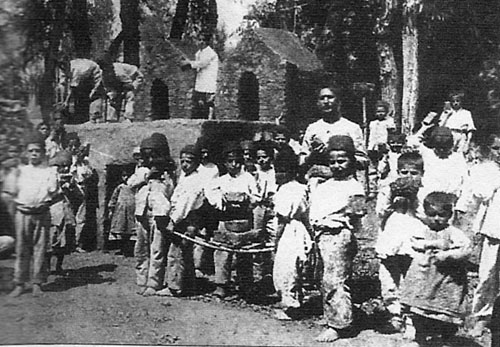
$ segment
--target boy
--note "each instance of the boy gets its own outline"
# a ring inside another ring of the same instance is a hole
[[[169,219],[170,206],[170,199],[173,189],[172,182],[164,178],[167,158],[163,157],[163,142],[150,137],[141,141],[141,155],[144,161],[143,167],[130,177],[127,183],[136,192],[135,199],[135,213],[137,225],[137,239],[134,251],[136,262],[136,282],[140,289],[137,293],[144,296],[155,295],[157,291],[163,288],[165,269],[165,234]]]
[[[470,111],[462,108],[462,104],[464,96],[464,92],[451,92],[449,95],[449,101],[445,102],[444,109],[439,120],[439,126],[451,128],[453,136],[453,151],[463,154],[467,153],[473,133],[476,130],[472,116]]]
[[[387,145],[388,139],[388,135],[396,130],[396,126],[392,117],[388,116],[389,106],[385,101],[379,100],[376,104],[376,110],[375,114],[376,118],[370,122],[369,128],[369,132],[368,151],[372,151],[381,152],[381,149]]]
[[[58,189],[56,172],[45,164],[45,140],[38,134],[34,134],[26,139],[26,150],[28,154],[28,164],[20,166],[7,177],[3,188],[3,192],[12,196],[16,205],[15,221],[16,237],[16,258],[14,274],[15,289],[10,293],[10,297],[16,297],[22,294],[30,276],[30,264],[33,257],[33,295],[38,296],[42,293],[41,286],[47,279],[46,256],[50,225],[50,213],[49,208],[52,199]]]
[[[393,181],[397,178],[397,159],[401,154],[402,150],[406,143],[406,134],[398,134],[392,133],[388,135],[388,145],[389,149],[384,154],[382,158],[378,164],[377,170],[380,176],[379,183],[379,189],[389,183]]]
[[[326,323],[326,330],[317,337],[318,342],[332,342],[338,339],[351,328],[353,320],[351,299],[347,282],[351,274],[351,266],[355,253],[355,240],[354,233],[359,225],[360,218],[364,213],[364,190],[362,185],[353,178],[356,171],[355,148],[351,137],[343,135],[334,135],[327,141],[325,153],[332,177],[315,187],[311,187],[309,219],[314,232],[318,256],[321,260],[320,277],[320,287],[323,299],[323,312]]]
[[[230,246],[237,247],[259,240],[259,232],[252,230],[253,224],[252,208],[260,199],[259,193],[255,179],[251,174],[242,170],[244,160],[242,148],[238,143],[230,142],[224,146],[223,154],[225,167],[228,173],[214,180],[211,189],[207,190],[206,196],[210,204],[217,208],[220,218],[219,229],[215,231],[214,240]],[[221,298],[226,297],[231,276],[232,253],[217,250],[214,254],[215,266],[215,280],[217,287],[213,294]],[[253,283],[252,266],[252,257],[248,254],[236,254],[236,268],[239,285],[239,290],[243,296],[248,296]]]
[[[200,152],[195,146],[189,145],[183,148],[180,153],[180,163],[182,172],[177,185],[174,190],[171,199],[170,219],[173,224],[173,230],[194,237],[200,229],[202,220],[200,218],[199,210],[202,206],[204,201],[204,186],[206,182],[203,180],[199,170],[200,160]],[[168,288],[157,293],[159,295],[175,296],[188,295],[194,293],[195,277],[195,271],[193,261],[193,244],[174,235],[170,235],[168,242],[170,243],[168,252],[167,271],[167,278]]]

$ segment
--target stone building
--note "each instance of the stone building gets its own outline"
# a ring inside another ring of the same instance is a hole
[[[322,65],[316,56],[303,45],[295,34],[283,30],[267,28],[257,28],[247,32],[235,49],[228,53],[219,70],[218,89],[216,101],[216,118],[221,119],[235,119],[273,121],[282,114],[285,120],[291,127],[302,126],[313,121],[317,90],[322,84],[326,83],[331,79],[323,69]]]

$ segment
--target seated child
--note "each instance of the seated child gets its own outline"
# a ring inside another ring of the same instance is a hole
[[[413,259],[401,289],[401,302],[408,307],[413,316],[413,324],[416,330],[415,341],[417,345],[425,344],[429,338],[438,336],[445,341],[452,337],[457,331],[457,327],[463,323],[464,313],[464,301],[467,288],[467,275],[465,265],[465,261],[469,254],[470,239],[459,229],[450,225],[449,221],[453,214],[453,208],[456,197],[451,194],[440,192],[433,192],[425,197],[423,205],[425,214],[424,221],[427,227],[414,234],[411,240],[411,247],[413,251]]]
[[[279,152],[275,162],[276,177],[279,188],[274,198],[274,210],[276,214],[275,220],[277,224],[276,248],[273,271],[273,280],[275,288],[281,298],[281,310],[277,311],[276,317],[281,320],[290,320],[293,316],[294,310],[301,306],[304,295],[302,288],[302,284],[304,265],[312,248],[312,238],[306,227],[308,223],[308,195],[306,186],[296,181],[298,170],[298,157],[290,152]]]
[[[76,220],[75,215],[71,207],[74,202],[82,199],[83,193],[77,185],[73,175],[69,172],[72,161],[71,153],[67,151],[59,151],[49,162],[49,164],[56,167],[59,187],[59,191],[54,201],[58,201],[50,206],[51,219],[50,240],[47,252],[47,262],[49,272],[51,268],[51,260],[52,256],[56,256],[56,266],[55,270],[56,274],[63,274],[63,267],[64,255],[70,253],[74,246],[74,235],[76,224]]]
[[[346,281],[350,278],[352,262],[356,251],[354,234],[359,226],[360,218],[365,213],[364,208],[365,201],[363,186],[353,177],[356,171],[355,148],[351,136],[335,135],[330,138],[325,150],[326,160],[331,171],[332,177],[323,182],[311,187],[310,206],[310,223],[313,229],[316,242],[317,255],[321,262],[319,273],[320,288],[323,300],[323,313],[326,324],[326,330],[316,338],[318,342],[331,342],[340,338],[351,326],[353,321],[351,296]]]
[[[382,296],[387,310],[391,316],[388,327],[390,331],[395,332],[402,331],[403,325],[402,315],[400,300],[400,289],[401,283],[405,276],[411,261],[410,252],[408,245],[410,239],[413,232],[425,227],[423,223],[417,219],[415,215],[418,202],[417,199],[417,193],[420,186],[418,182],[408,177],[400,177],[390,184],[392,202],[390,208],[391,212],[382,223],[381,231],[376,244],[375,249],[380,260],[379,277],[381,285]]]

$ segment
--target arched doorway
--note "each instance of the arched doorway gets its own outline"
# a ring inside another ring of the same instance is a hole
[[[239,80],[238,100],[239,116],[241,119],[248,120],[259,120],[259,84],[258,80],[256,76],[253,72],[249,71],[244,71]]]
[[[151,94],[151,116],[152,120],[166,119],[170,119],[169,112],[169,90],[167,85],[161,80],[157,78],[153,80],[150,92]]]

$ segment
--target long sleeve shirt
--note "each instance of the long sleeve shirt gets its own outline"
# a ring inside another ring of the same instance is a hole
[[[144,77],[137,66],[129,64],[115,62],[117,63],[113,63],[114,72],[118,81],[123,85],[127,86],[131,89],[135,90],[144,82]]]
[[[80,58],[78,59],[74,59],[70,61],[71,78],[70,83],[70,87],[77,88],[83,85],[84,81],[91,81],[92,85],[92,90],[90,94],[91,95],[95,94],[102,81],[102,71],[99,65],[95,62],[91,60],[87,59]]]
[[[206,182],[204,181],[201,173],[197,170],[188,175],[182,175],[179,179],[178,183],[173,192],[171,199],[171,203],[170,218],[175,225],[185,219],[189,214],[189,213],[198,209],[202,206],[205,199],[204,191]]]
[[[219,59],[217,54],[209,45],[203,49],[196,52],[195,56],[195,60],[191,62],[191,67],[196,70],[195,91],[199,92],[208,93],[215,93],[216,91],[217,77],[219,65]]]
[[[211,187],[207,190],[206,195],[208,202],[213,206],[222,211],[225,210],[224,200],[227,193],[244,193],[251,203],[259,202],[261,198],[255,179],[249,172],[241,171],[236,177],[226,174],[215,179],[212,183]]]
[[[377,146],[380,144],[387,144],[388,138],[389,130],[395,130],[396,128],[394,121],[392,117],[387,117],[386,119],[380,120],[377,119],[370,122],[369,127],[369,133],[368,150],[377,150]]]

